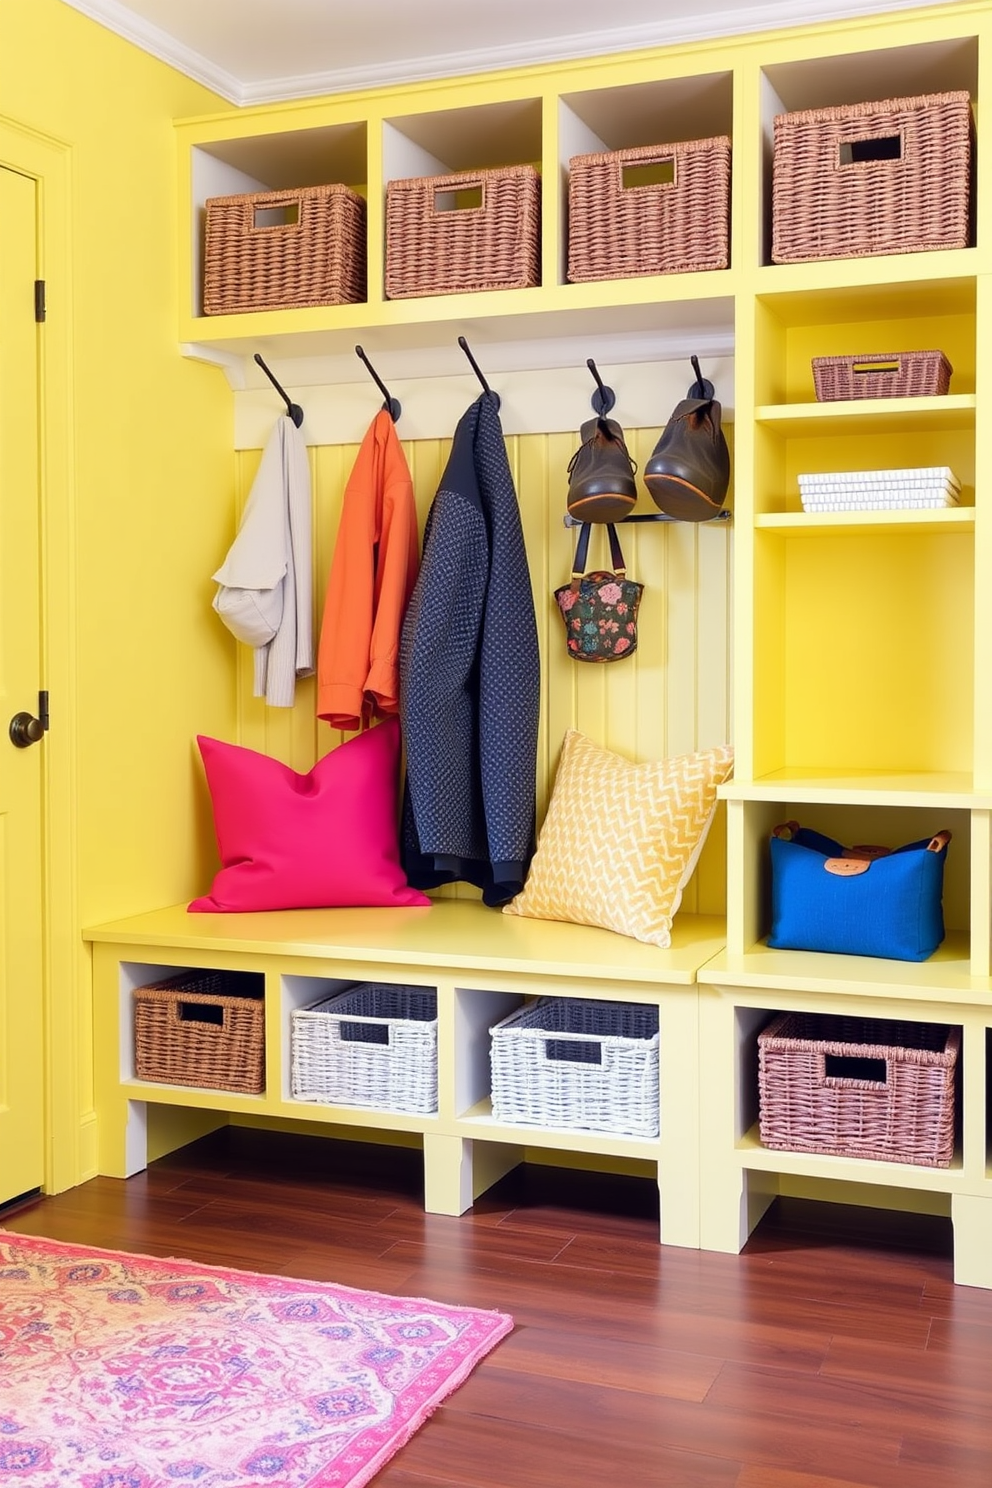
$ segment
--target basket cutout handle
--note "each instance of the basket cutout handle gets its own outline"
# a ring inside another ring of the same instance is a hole
[[[294,231],[299,229],[301,224],[301,203],[297,196],[287,196],[283,198],[267,197],[264,204],[254,204],[250,202],[246,204],[250,218],[249,227],[252,232],[269,232],[275,230],[283,230]]]
[[[603,1065],[601,1041],[580,1041],[572,1039],[559,1039],[549,1038],[544,1043],[544,1053],[547,1060],[551,1061]]]
[[[889,374],[898,373],[902,370],[902,357],[894,357],[886,360],[878,360],[870,362],[854,363],[851,368],[855,376],[870,376],[877,373]]]
[[[823,1069],[820,1084],[829,1088],[848,1088],[866,1091],[883,1091],[887,1089],[889,1068],[887,1060],[879,1057],[823,1053]]]
[[[340,1038],[342,1042],[384,1045],[388,1046],[390,1042],[390,1026],[386,1023],[374,1023],[342,1020],[339,1026]]]
[[[659,187],[673,187],[677,185],[677,158],[674,152],[641,159],[636,162],[620,162],[620,190],[653,189]]]
[[[473,180],[462,178],[457,183],[450,186],[439,185],[434,188],[433,209],[436,214],[458,213],[483,210],[485,206],[485,182],[481,177]]]
[[[881,164],[900,161],[903,157],[903,133],[897,133],[881,136],[870,136],[842,141],[838,145],[838,167],[843,168],[850,165]]]
[[[177,1000],[173,1005],[173,1022],[178,1023],[195,1023],[205,1030],[215,1030],[219,1033],[223,1032],[226,1020],[227,1010],[223,1005],[194,1003]]]

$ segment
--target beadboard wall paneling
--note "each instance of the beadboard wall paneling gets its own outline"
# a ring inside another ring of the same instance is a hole
[[[510,436],[506,445],[518,496],[532,580],[542,666],[542,695],[537,774],[539,821],[547,807],[564,732],[571,727],[632,759],[649,761],[730,740],[730,647],[732,522],[627,524],[619,529],[629,575],[644,585],[635,655],[617,665],[576,664],[566,652],[563,626],[552,595],[555,588],[569,579],[576,532],[564,526],[567,468],[578,441],[574,433]],[[232,642],[237,650],[239,742],[281,759],[302,773],[346,736],[316,719],[314,679],[299,680],[293,709],[270,708],[253,696],[253,657],[249,648]],[[359,446],[352,444],[310,448],[314,501],[315,644],[344,492]],[[726,844],[724,809],[721,805],[683,906],[694,913],[725,912]],[[451,440],[403,441],[413,479],[421,531],[447,460]],[[258,450],[237,455],[237,510],[239,521],[260,459]],[[654,446],[657,430],[630,430],[627,441],[640,473]],[[592,534],[590,565],[610,567],[606,532]],[[655,511],[641,484],[637,511]],[[452,886],[444,894],[475,896],[467,886]]]

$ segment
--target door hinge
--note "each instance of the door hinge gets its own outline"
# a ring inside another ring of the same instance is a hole
[[[35,320],[39,323],[46,322],[46,281],[39,279],[34,281]]]

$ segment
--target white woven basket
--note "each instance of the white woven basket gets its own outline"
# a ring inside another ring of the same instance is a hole
[[[540,998],[491,1027],[492,1113],[495,1121],[653,1137],[659,1134],[659,1047],[658,1010],[654,1007],[578,999]]]
[[[367,983],[293,1012],[291,1020],[291,1087],[294,1100],[365,1107],[388,1111],[429,1114],[437,1112],[437,1019],[435,990],[399,985]]]

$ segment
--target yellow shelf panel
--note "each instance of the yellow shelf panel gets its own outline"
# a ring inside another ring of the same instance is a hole
[[[892,433],[907,428],[917,431],[923,428],[932,432],[974,429],[976,414],[976,396],[972,394],[950,394],[938,397],[872,398],[805,403],[763,405],[755,408],[755,421],[787,437],[813,437],[851,434]]]
[[[972,775],[964,772],[901,773],[878,771],[839,771],[826,766],[809,765],[780,768],[750,781],[735,778],[718,787],[718,796],[730,800],[786,802],[790,804],[842,804],[975,809],[992,809],[992,792],[975,792]]]
[[[397,351],[451,343],[467,329],[472,341],[512,342],[587,334],[632,334],[675,329],[733,333],[734,293],[729,270],[502,290],[479,293],[430,296],[388,301],[371,298],[359,304],[271,310],[234,315],[188,316],[180,322],[179,339],[186,349],[201,347],[243,356],[257,349],[284,356],[313,356],[353,351],[356,338]]]
[[[786,327],[847,319],[854,321],[903,318],[911,322],[923,313],[929,316],[974,313],[976,296],[975,277],[983,268],[983,258],[976,247],[928,252],[762,266],[754,273],[753,288],[759,297],[769,299],[777,319]]]
[[[153,1103],[256,1115],[271,1113],[272,1103],[265,1093],[253,1095],[209,1088],[132,1080],[121,1080],[119,1088],[129,1099],[148,1101]]]
[[[971,975],[969,938],[962,932],[951,931],[934,954],[923,963],[817,952],[770,949],[763,940],[740,956],[723,950],[699,972],[700,984],[737,988],[769,994],[780,992],[836,997],[839,1003],[852,996],[901,1003],[949,1002],[988,1009],[992,1017],[992,979]],[[949,1022],[954,1014],[948,1009]]]
[[[254,1096],[203,1087],[173,1085],[137,1080],[121,1080],[119,1088],[128,1098],[157,1104],[321,1123],[337,1126],[342,1125],[420,1133],[436,1129],[439,1125],[438,1117],[339,1105],[286,1100],[264,1093]]]
[[[922,535],[935,531],[966,532],[975,528],[975,507],[947,507],[932,509],[904,509],[839,512],[793,512],[756,515],[754,523],[756,530],[778,533],[784,536],[815,539],[818,535],[843,536],[874,530],[895,533],[915,533]]]
[[[591,1132],[572,1128],[556,1129],[519,1123],[508,1124],[495,1121],[492,1116],[491,1101],[488,1097],[480,1101],[455,1122],[460,1135],[481,1140],[508,1142],[512,1144],[621,1157],[656,1158],[659,1154],[659,1138],[639,1138],[620,1134]]]
[[[476,973],[497,972],[629,982],[691,985],[697,969],[726,942],[723,917],[680,915],[674,920],[671,949],[663,950],[602,929],[511,916],[473,901],[438,900],[427,908],[301,910],[246,914],[190,914],[182,904],[84,930],[85,940],[137,947],[153,958],[157,947],[208,957],[213,953],[248,953],[275,970],[291,956],[331,963],[361,959],[380,966],[418,967]]]
[[[866,1182],[891,1187],[942,1192],[972,1191],[975,1186],[964,1178],[960,1151],[956,1151],[949,1168],[931,1168],[912,1164],[812,1153],[799,1153],[767,1148],[761,1145],[758,1124],[754,1125],[737,1145],[743,1168],[844,1181]]]

